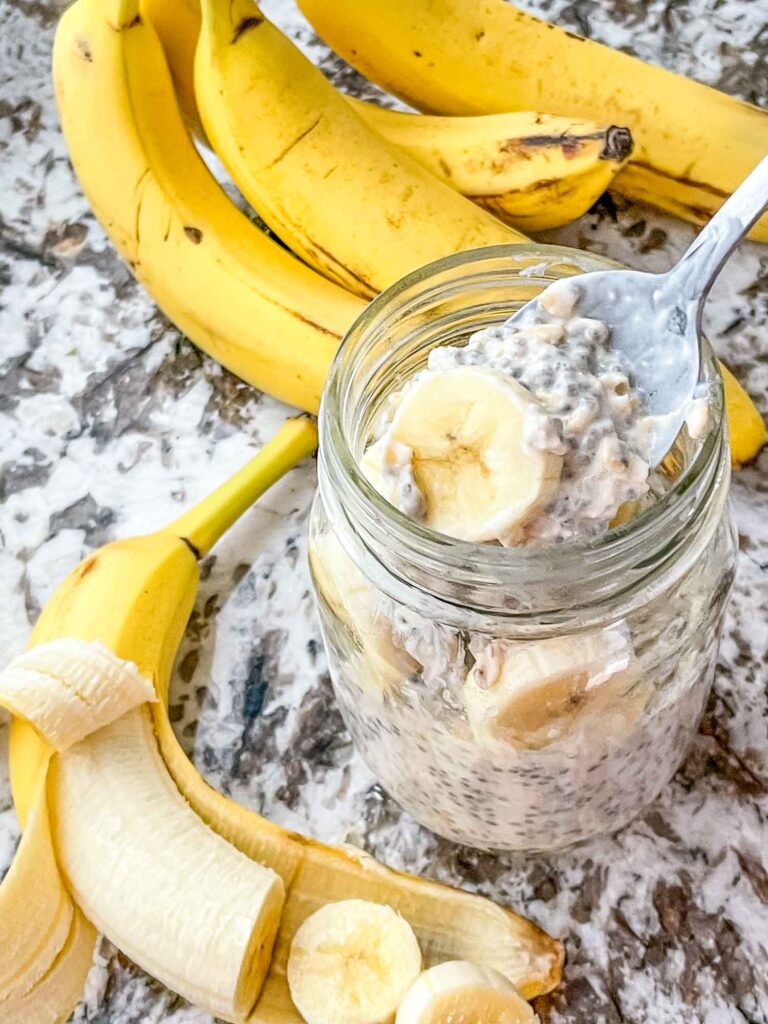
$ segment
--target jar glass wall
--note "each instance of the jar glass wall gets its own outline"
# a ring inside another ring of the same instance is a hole
[[[709,349],[703,370],[713,400],[708,435],[694,443],[685,434],[652,480],[650,499],[597,541],[524,549],[468,544],[432,533],[388,504],[363,477],[357,465],[387,398],[424,363],[433,346],[464,343],[473,331],[500,322],[552,280],[616,264],[556,246],[503,247],[461,254],[417,271],[375,300],[352,328],[332,368],[321,414],[319,488],[311,523],[310,560],[333,682],[340,707],[359,750],[387,790],[419,821],[449,839],[487,849],[553,849],[623,826],[654,798],[675,771],[696,728],[711,684],[721,624],[734,571],[735,547],[727,500],[729,469],[719,378]],[[492,696],[507,674],[514,677],[514,699],[499,713]]]

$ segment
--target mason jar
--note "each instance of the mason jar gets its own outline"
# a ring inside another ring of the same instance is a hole
[[[454,841],[482,849],[541,850],[561,847],[623,827],[659,793],[677,769],[696,730],[712,682],[722,622],[734,573],[736,544],[728,503],[730,465],[721,383],[712,351],[705,340],[702,376],[711,397],[708,431],[694,442],[683,430],[673,450],[651,476],[650,497],[596,539],[564,542],[548,547],[509,547],[468,543],[435,533],[390,505],[363,476],[358,464],[390,397],[420,368],[435,345],[464,344],[474,331],[501,322],[553,280],[618,264],[558,246],[498,246],[453,256],[420,269],[380,295],[352,326],[332,366],[320,414],[319,486],[310,527],[310,562],[333,685],[345,721],[362,756],[386,790],[421,824]],[[495,658],[525,677],[529,689],[502,718],[488,710],[488,672]]]

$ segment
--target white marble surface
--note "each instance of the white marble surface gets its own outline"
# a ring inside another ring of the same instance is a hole
[[[619,835],[555,857],[494,857],[453,846],[416,826],[381,792],[352,749],[330,692],[306,568],[306,520],[315,482],[313,464],[298,468],[249,514],[206,561],[204,579],[174,680],[173,714],[187,750],[214,785],[279,822],[326,839],[356,841],[389,863],[480,891],[520,909],[566,940],[568,963],[563,989],[538,1007],[545,1022],[764,1024],[768,1021],[768,694],[768,453],[756,465],[738,474],[733,497],[742,541],[739,570],[715,687],[698,739],[673,784],[639,821]],[[63,575],[92,548],[115,537],[152,529],[224,478],[272,433],[287,410],[232,378],[191,347],[156,310],[116,257],[82,197],[68,164],[49,83],[49,49],[60,4],[28,0],[0,1],[0,663],[19,651],[42,604]],[[764,0],[528,0],[527,8],[763,103],[768,95]],[[745,245],[717,286],[708,311],[710,336],[766,410],[768,389],[768,249]],[[95,1024],[209,1024],[210,1018],[166,992],[104,943],[74,1021]],[[667,267],[692,236],[692,229],[638,207],[609,200],[556,238],[650,269]],[[337,83],[353,91],[372,93],[318,42],[287,0],[274,0],[265,6]],[[6,774],[7,720],[0,718],[0,876],[10,862],[18,836]]]

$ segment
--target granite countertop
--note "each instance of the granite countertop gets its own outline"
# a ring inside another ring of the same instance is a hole
[[[521,910],[565,940],[568,960],[563,986],[537,1006],[544,1022],[767,1024],[768,1004],[768,452],[734,478],[733,499],[740,536],[739,566],[713,693],[695,743],[673,783],[637,822],[616,836],[555,856],[491,856],[453,845],[416,826],[376,784],[350,743],[332,696],[306,569],[306,524],[316,479],[313,463],[297,468],[253,510],[204,563],[203,581],[173,682],[172,719],[187,751],[214,786],[281,823],[331,841],[356,842],[388,863],[478,891]],[[232,472],[273,433],[288,410],[239,382],[193,348],[157,311],[106,242],[73,177],[58,126],[49,73],[50,46],[61,2],[4,0],[0,6],[0,620],[0,664],[17,653],[51,589],[89,550],[111,539],[154,529]],[[768,48],[764,4],[755,0],[528,0],[526,6],[566,25],[766,105],[768,101]],[[768,412],[768,248],[745,244],[717,285],[708,307],[708,331],[716,346]],[[203,1024],[211,1020],[148,978],[104,941],[74,1021],[104,1024]],[[666,269],[691,238],[693,229],[641,207],[606,198],[586,218],[549,238],[611,255],[639,268]],[[318,41],[287,0],[273,0],[264,7],[338,84],[358,94],[376,95]],[[0,877],[10,863],[18,837],[7,777],[7,718],[0,717]]]

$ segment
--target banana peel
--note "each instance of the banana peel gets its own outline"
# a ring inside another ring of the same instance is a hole
[[[10,868],[0,887],[0,1019],[6,1024],[54,1024],[67,1018],[79,999],[92,959],[96,936],[93,926],[85,919],[66,887],[54,847],[48,793],[49,768],[59,754],[144,702],[155,699],[153,687],[130,665],[123,671],[113,654],[101,647],[93,649],[95,670],[81,671],[83,646],[65,637],[26,652],[0,673],[0,703],[32,734],[35,758],[25,769],[24,795],[26,800],[24,832]]]
[[[79,1001],[92,962],[96,939],[95,929],[85,919],[66,889],[56,860],[49,820],[46,787],[50,756],[44,755],[37,771],[31,771],[25,830],[11,865],[0,886],[0,1017],[4,1024],[57,1024],[66,1020]]]
[[[316,444],[316,427],[306,419],[290,422],[250,465],[212,496],[169,527],[149,536],[109,544],[81,563],[50,599],[32,635],[31,648],[67,635],[87,643],[100,642],[117,656],[133,663],[144,678],[150,680],[159,699],[130,711],[60,755],[49,786],[53,839],[68,872],[73,872],[72,829],[85,830],[93,840],[103,823],[78,814],[74,804],[88,777],[115,777],[116,765],[126,770],[133,756],[155,756],[159,773],[206,826],[261,869],[277,873],[285,892],[280,929],[262,991],[253,1009],[225,1010],[225,1018],[262,1024],[302,1024],[288,993],[285,970],[291,938],[306,917],[327,902],[354,897],[385,903],[400,911],[416,931],[428,964],[462,957],[503,970],[529,998],[550,991],[559,982],[563,956],[561,945],[530,922],[484,898],[387,869],[362,852],[330,847],[283,829],[215,792],[200,776],[178,744],[166,711],[171,667],[198,589],[198,560],[260,493]],[[30,723],[17,717],[13,721],[10,752],[13,795],[28,845],[32,844],[39,812],[38,782],[54,752]],[[63,987],[67,964],[90,963],[94,931],[72,903],[73,928],[61,948],[66,955],[61,973],[53,956],[51,983],[64,1016],[71,1008],[72,989],[81,986],[85,970],[68,975],[70,988]],[[47,917],[26,941],[25,963],[37,963],[35,948],[48,948],[52,926]],[[89,905],[95,898],[86,874],[78,873],[72,888]],[[193,996],[206,997],[204,979],[196,976],[184,989]],[[90,762],[84,774],[67,768],[67,756]],[[48,891],[61,893],[61,873],[52,873]],[[107,768],[111,741],[121,746],[114,766]],[[129,885],[123,885],[124,912],[131,913]],[[145,721],[138,739],[130,722],[138,717]],[[13,905],[0,887],[0,911]],[[98,922],[114,933],[120,929],[114,920]],[[39,846],[20,865],[36,863]],[[34,971],[43,984],[45,963]],[[146,965],[169,977],[162,964]],[[60,943],[65,925],[59,921],[56,934]]]

